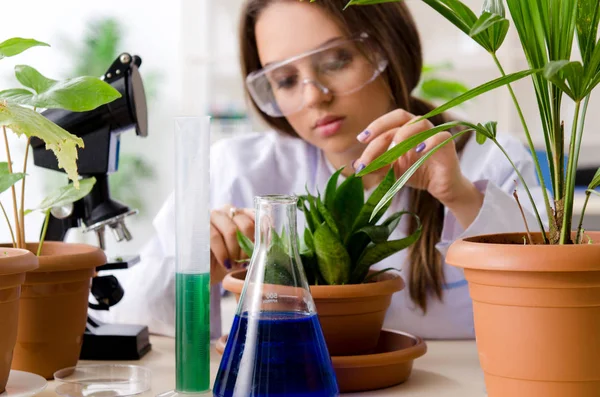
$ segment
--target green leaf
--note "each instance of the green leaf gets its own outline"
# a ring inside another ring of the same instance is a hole
[[[579,101],[585,97],[584,84],[583,86],[584,70],[582,64],[577,61],[566,61],[562,60],[549,62],[544,69],[543,76],[550,81],[575,101]],[[565,79],[568,84],[565,83]]]
[[[44,76],[32,67],[25,65],[15,65],[15,75],[18,81],[26,87],[33,89],[37,94],[43,93],[47,91],[54,86],[57,82],[56,80],[50,79]]]
[[[384,3],[397,2],[402,0],[351,0],[345,5],[344,9],[348,8],[349,6],[356,5],[361,6],[366,5],[370,5]],[[313,2],[313,0],[310,1]]]
[[[392,215],[385,221],[380,225],[368,225],[358,230],[356,233],[363,233],[367,235],[373,243],[382,243],[388,240],[388,239],[392,233],[397,227],[399,223],[402,216],[409,212],[403,211],[396,213]]]
[[[304,233],[304,241],[309,251],[310,249],[311,253],[314,253],[315,251],[314,238],[312,233],[309,228],[305,228]]]
[[[30,48],[38,46],[49,46],[49,44],[32,39],[16,38],[12,38],[0,43],[0,59],[7,57],[11,57],[19,54],[25,51]]]
[[[265,266],[264,281],[265,284],[286,285],[286,286],[295,285],[295,281],[287,266],[283,264],[276,262],[270,262]]]
[[[418,133],[403,141],[397,144],[374,160],[361,171],[357,175],[361,177],[369,173],[377,170],[390,164],[419,144],[424,141],[440,132],[450,130],[455,127],[462,125],[467,125],[471,128],[475,127],[471,124],[458,121],[452,121],[437,126],[431,129]]]
[[[30,101],[32,96],[35,95],[31,91],[24,89],[16,88],[18,89],[9,89],[0,91],[0,98],[9,102],[16,103],[21,103]]]
[[[77,146],[82,148],[84,145],[82,139],[71,134],[46,118],[33,110],[9,103],[4,104],[0,103],[0,126],[4,125],[9,128],[18,135],[24,135],[28,137],[37,137],[43,140],[46,145],[46,149],[52,150],[57,158],[59,168],[64,169],[77,188],[79,181],[77,170]]]
[[[430,150],[416,161],[412,166],[407,169],[405,173],[401,176],[384,196],[381,201],[377,205],[373,214],[377,213],[386,203],[392,199],[395,195],[408,181],[425,161],[440,149],[447,144],[461,136],[470,130],[469,129],[458,132]]]
[[[344,166],[335,172],[329,179],[327,183],[324,198],[325,207],[330,211],[332,211],[334,207],[334,201],[337,188],[337,183],[340,175],[344,168]]]
[[[340,236],[342,241],[345,241],[347,236],[351,231],[352,227],[364,204],[364,187],[361,179],[352,173],[340,186],[337,191],[334,200],[334,204],[332,213],[339,231]]]
[[[349,234],[353,234],[358,230],[370,223],[369,220],[374,209],[383,196],[392,186],[395,180],[394,170],[390,168],[383,180],[380,183],[369,197],[366,202],[362,207],[352,226],[352,232]],[[381,209],[377,215],[371,220],[371,224],[375,224],[383,215],[389,207],[389,204]]]
[[[469,35],[473,37],[481,33],[489,28],[494,25],[507,20],[499,14],[493,14],[489,12],[483,12],[479,18],[471,28]]]
[[[600,22],[600,2],[597,0],[577,0],[577,15],[576,26],[579,46],[583,61],[586,66],[590,60],[596,44],[596,39],[598,30],[598,26]]]
[[[35,90],[37,94],[30,97],[20,97],[17,103],[42,108],[57,108],[75,111],[88,111],[110,102],[121,97],[121,94],[109,84],[95,77],[84,76],[60,81],[53,80],[45,77],[32,67],[24,65],[18,65],[15,68],[16,78],[24,85]]]
[[[314,237],[315,250],[318,262],[318,266],[320,273],[328,285],[340,285],[348,283],[350,274],[350,267],[351,263],[350,258],[345,248],[337,237],[329,228],[325,222],[318,227]]]
[[[248,257],[252,257],[254,249],[254,245],[253,241],[238,230],[236,230],[236,238],[238,243],[240,247]]]
[[[415,121],[415,122],[435,116],[478,96],[497,88],[519,80],[530,75],[542,71],[540,70],[527,70],[514,73],[492,80],[470,90],[464,94],[438,107]]]
[[[593,190],[599,187],[600,187],[600,168],[599,168],[592,179],[592,180],[588,186],[589,191],[590,190]]]
[[[371,245],[365,250],[352,274],[351,279],[351,283],[360,283],[366,276],[370,267],[388,257],[408,247],[418,240],[421,235],[422,228],[419,222],[418,228],[410,236],[397,240],[387,241],[383,243]]]
[[[497,124],[499,124],[495,121],[491,121],[485,123],[484,127],[490,134],[493,139],[496,139],[497,133]]]
[[[315,227],[310,229],[314,233],[318,227],[323,221],[322,217],[321,217],[316,205],[314,196],[313,196],[309,194],[307,196],[307,200],[309,203],[309,209],[307,217],[307,220],[310,215],[311,220],[309,224],[310,227],[310,223],[311,224]]]
[[[507,20],[502,20],[499,24],[493,25],[489,34],[490,35],[490,39],[491,52],[494,53],[500,48],[504,41],[507,35],[511,23]]]
[[[8,162],[0,162],[0,194],[7,190],[17,182],[25,177],[25,173],[10,173],[9,171]]]
[[[332,232],[336,235],[339,236],[339,231],[332,215],[321,200],[320,198],[316,198],[316,200],[317,208],[321,216],[329,227]]]
[[[51,208],[65,205],[73,203],[88,195],[91,191],[96,181],[94,177],[82,179],[79,184],[79,189],[74,186],[74,184],[69,184],[58,189],[45,198],[36,209],[37,210],[46,211],[51,209]]]

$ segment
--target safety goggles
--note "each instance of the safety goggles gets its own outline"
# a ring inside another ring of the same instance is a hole
[[[362,33],[356,37],[336,40],[316,49],[273,64],[249,74],[245,80],[252,99],[263,112],[272,117],[284,117],[300,111],[306,105],[305,96],[306,85],[312,84],[324,94],[336,96],[349,95],[358,91],[378,77],[387,67],[388,61],[383,56],[366,33]]]

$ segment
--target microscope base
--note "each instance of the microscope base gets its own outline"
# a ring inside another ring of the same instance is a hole
[[[90,329],[89,323],[83,338],[83,344],[80,356],[81,360],[139,360],[151,349],[151,345],[149,341],[149,332],[147,326],[135,325],[113,324],[96,324],[97,326]]]

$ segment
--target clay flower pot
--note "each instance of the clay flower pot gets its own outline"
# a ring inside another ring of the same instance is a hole
[[[96,268],[106,262],[105,254],[101,249],[88,245],[57,242],[44,242],[42,254],[39,258],[39,268],[27,273],[22,291],[19,315],[19,325],[12,367],[14,369],[35,373],[51,380],[55,371],[67,367],[75,366],[79,358],[87,318],[88,300],[92,278]],[[27,248],[33,252],[37,252],[37,244],[28,244]]]
[[[405,286],[402,279],[398,274],[386,273],[377,277],[375,281],[362,284],[335,286],[310,286],[310,290],[315,303],[319,319],[329,352],[331,356],[343,356],[363,354],[373,351],[377,345],[387,309],[390,305],[392,294],[400,290]],[[232,292],[238,301],[242,290],[246,273],[246,269],[229,273],[222,282],[225,289]]]
[[[476,336],[481,366],[484,370],[488,397],[590,397],[600,395],[600,366],[597,361],[600,354],[600,244],[557,246],[523,244],[523,234],[503,234],[475,237],[455,242],[448,251],[447,262],[464,269],[473,302]],[[600,241],[600,233],[586,233],[596,242]],[[540,234],[535,237],[540,241]]]
[[[19,312],[19,304],[21,293],[21,286],[25,280],[26,272],[34,270],[38,267],[38,258],[27,250],[4,248],[0,250],[0,370],[0,394],[4,392],[10,372],[14,349],[17,337],[17,331]]]

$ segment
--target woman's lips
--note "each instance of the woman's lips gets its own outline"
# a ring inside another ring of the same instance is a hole
[[[341,127],[344,121],[344,117],[333,118],[328,120],[324,120],[317,123],[315,129],[320,136],[324,137],[328,137],[333,135],[337,133]]]

